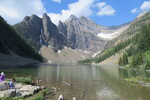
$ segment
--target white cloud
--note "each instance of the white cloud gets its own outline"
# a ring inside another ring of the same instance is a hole
[[[51,0],[58,3],[61,3],[61,0]]]
[[[97,7],[99,8],[99,12],[96,14],[100,16],[104,15],[108,15],[108,16],[112,15],[116,12],[111,6],[106,4],[105,2],[98,3],[96,3],[100,1],[98,0],[79,0],[76,2],[69,4],[68,5],[68,9],[63,9],[62,8],[61,13],[57,13],[47,12],[43,5],[42,0],[0,0],[0,15],[6,19],[8,23],[12,24],[16,24],[18,22],[22,21],[25,16],[29,16],[33,14],[39,15],[41,17],[43,13],[47,13],[50,17],[52,21],[56,24],[57,24],[59,20],[63,21],[63,22],[67,20],[70,16],[72,14],[76,15],[78,17],[83,16],[88,17],[92,15],[93,14],[95,14],[92,8],[96,6]],[[62,0],[52,0],[59,3]]]
[[[139,9],[135,8],[131,10],[131,13],[137,13],[139,11],[137,10]]]
[[[112,6],[106,4],[106,2],[99,2],[101,3],[97,3],[96,5],[99,9],[99,12],[97,12],[98,17],[99,16],[104,16],[105,15],[110,16],[114,15],[116,11],[114,9]]]
[[[140,9],[143,10],[150,10],[150,1],[146,1],[141,5]]]
[[[46,10],[43,5],[41,0],[1,0],[0,3],[0,15],[6,20],[7,20],[8,23],[13,24],[14,24],[22,20],[25,16],[34,14],[39,15],[44,13],[45,11],[46,13]]]
[[[53,22],[56,24],[58,24],[58,22],[59,20],[64,21],[68,19],[71,14],[73,14],[77,16],[77,17],[84,16],[88,17],[88,16],[92,15],[93,11],[92,11],[91,7],[93,4],[95,0],[86,0],[86,3],[85,0],[79,0],[79,1],[68,5],[68,9],[66,10],[63,9],[61,12],[62,13],[50,13],[48,14]]]
[[[150,10],[150,1],[144,1],[140,7],[139,8],[135,8],[131,10],[131,13],[138,13],[136,12],[146,11]]]

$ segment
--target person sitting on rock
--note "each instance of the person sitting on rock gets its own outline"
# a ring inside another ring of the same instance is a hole
[[[0,78],[0,82],[4,81],[5,80],[5,76],[4,72],[2,72]]]
[[[15,87],[14,81],[15,83],[15,78],[12,78],[11,81],[8,82],[9,87],[12,89]]]

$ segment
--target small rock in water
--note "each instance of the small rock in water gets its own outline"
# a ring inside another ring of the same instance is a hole
[[[71,86],[71,84],[67,82],[62,82],[62,84],[69,86]]]
[[[53,89],[56,93],[57,89],[54,87],[52,87],[52,91]]]
[[[44,89],[45,89],[45,86],[42,86],[39,88]]]
[[[150,83],[146,83],[141,86],[147,87],[150,87]]]
[[[63,100],[63,96],[61,95],[58,96],[60,97],[56,100]]]
[[[73,100],[76,100],[75,96],[74,98],[73,96]]]
[[[39,82],[43,82],[45,80],[39,80]]]
[[[37,79],[37,81],[36,79],[37,83],[42,82],[44,81],[42,80]]]

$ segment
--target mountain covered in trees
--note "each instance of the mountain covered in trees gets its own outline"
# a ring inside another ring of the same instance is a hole
[[[148,12],[143,15],[139,17],[139,16],[131,23],[129,28],[116,38],[108,42],[105,47],[105,51],[104,49],[100,54],[93,58],[92,58],[87,59],[79,62],[83,63],[102,63],[107,62],[108,64],[110,60],[112,60],[114,61],[115,56],[118,56],[119,58],[117,62],[118,65],[133,68],[150,69],[150,12]]]
[[[1,65],[7,63],[7,60],[10,60],[10,62],[16,59],[16,62],[18,59],[18,63],[21,59],[24,60],[26,59],[27,62],[27,58],[33,59],[37,60],[42,61],[42,57],[36,52],[34,48],[25,41],[21,35],[20,35],[8,24],[6,22],[1,16],[0,18],[0,63]]]

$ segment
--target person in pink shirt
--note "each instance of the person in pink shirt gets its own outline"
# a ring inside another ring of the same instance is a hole
[[[1,82],[5,80],[5,76],[4,72],[1,72],[0,81]]]

